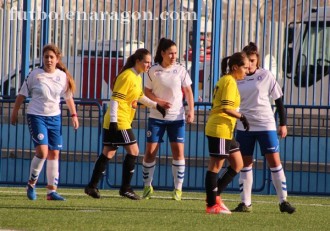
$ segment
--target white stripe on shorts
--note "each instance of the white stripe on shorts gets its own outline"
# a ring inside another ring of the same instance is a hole
[[[223,155],[227,154],[226,151],[226,139],[224,139],[220,138],[219,143],[219,150],[220,154],[224,154]]]
[[[121,130],[122,135],[124,139],[125,143],[130,143],[131,142],[129,138],[129,136],[127,132],[127,130]]]

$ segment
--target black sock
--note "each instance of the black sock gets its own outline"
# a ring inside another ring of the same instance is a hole
[[[212,171],[207,171],[205,179],[205,183],[206,193],[207,199],[206,197],[207,206],[212,206],[216,204],[216,200],[217,190],[216,191],[217,183],[217,173],[211,172]]]
[[[124,191],[128,190],[130,187],[131,180],[134,173],[135,167],[135,162],[137,158],[137,156],[134,156],[130,154],[126,154],[125,159],[123,162],[122,180],[122,183],[121,190]]]
[[[228,166],[226,172],[218,179],[217,184],[218,190],[217,195],[220,195],[237,174],[231,167],[232,166]]]
[[[101,178],[104,174],[106,170],[106,168],[110,159],[109,159],[104,155],[101,153],[96,162],[94,168],[92,176],[90,181],[89,184],[90,187],[96,188]]]

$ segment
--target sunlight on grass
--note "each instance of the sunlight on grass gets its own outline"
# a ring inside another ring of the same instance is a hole
[[[155,191],[155,199],[134,201],[118,196],[118,190],[100,190],[102,199],[94,199],[87,196],[83,193],[83,189],[60,189],[59,193],[65,197],[67,201],[46,201],[46,190],[42,188],[37,189],[38,197],[37,201],[29,201],[26,197],[25,189],[16,187],[0,187],[0,229],[29,230],[150,230],[277,230],[327,230],[330,211],[330,199],[325,197],[303,197],[291,196],[289,201],[297,207],[297,213],[290,215],[279,212],[276,196],[263,196],[259,195],[253,196],[253,213],[234,213],[230,215],[209,215],[205,213],[205,193],[184,192],[182,201],[170,200],[171,192],[167,191]],[[232,209],[239,203],[239,195],[224,193],[223,198],[227,206]],[[141,191],[136,191],[141,195]]]

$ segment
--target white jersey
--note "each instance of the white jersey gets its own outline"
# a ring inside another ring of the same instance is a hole
[[[27,113],[29,114],[47,116],[55,116],[61,113],[59,105],[61,96],[67,99],[72,98],[72,92],[65,93],[67,86],[67,78],[66,73],[58,69],[56,69],[54,73],[49,73],[45,72],[42,68],[37,68],[30,72],[30,73],[25,80],[19,92],[20,95],[24,95],[26,97],[31,97],[30,101],[27,108]]]
[[[183,104],[183,98],[182,87],[189,87],[192,83],[191,79],[186,69],[183,65],[177,63],[167,68],[163,68],[160,64],[155,64],[149,69],[148,74],[146,78],[144,83],[146,88],[151,89],[154,95],[172,104],[171,108],[168,109],[165,118],[155,109],[150,109],[150,118],[173,121],[174,120],[185,120],[185,112]]]
[[[260,68],[251,76],[246,76],[244,80],[237,81],[238,88],[241,96],[240,112],[245,115],[249,123],[250,127],[250,131],[261,131],[276,130],[276,127],[274,115],[272,108],[271,109],[270,97],[275,100],[279,98],[283,95],[281,88],[273,75],[270,71]],[[237,123],[237,130],[244,130],[242,123]]]

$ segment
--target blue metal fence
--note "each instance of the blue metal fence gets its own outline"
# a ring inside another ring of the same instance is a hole
[[[288,189],[288,193],[303,194],[330,195],[330,164],[328,147],[329,143],[329,135],[328,128],[330,107],[320,106],[287,106],[288,120],[288,137],[280,141],[281,158],[286,172]],[[95,101],[76,101],[80,122],[80,128],[76,132],[68,125],[69,119],[68,109],[62,104],[64,149],[61,153],[60,176],[60,185],[80,187],[88,183],[96,159],[102,148],[102,117],[106,108]],[[25,106],[19,119],[19,124],[15,127],[9,124],[10,111],[14,100],[1,100],[1,124],[0,184],[17,185],[22,185],[26,183],[29,172],[30,161],[34,154],[34,150],[25,120]],[[191,190],[202,190],[204,186],[204,181],[208,158],[208,151],[207,140],[204,133],[205,124],[208,116],[209,103],[196,103],[196,123],[187,126],[185,149],[186,165],[186,176],[183,188]],[[166,136],[159,150],[153,185],[157,188],[169,189],[173,187],[171,164],[172,157],[168,141]],[[133,187],[143,187],[142,172],[142,160],[146,144],[146,123],[149,111],[144,107],[140,106],[136,118],[133,123],[134,132],[137,138],[140,149],[140,155],[137,161],[137,166],[132,183]],[[255,165],[253,191],[263,193],[270,193],[274,192],[271,181],[270,174],[258,147],[256,147],[254,158]],[[101,186],[103,188],[110,188],[119,187],[121,183],[122,161],[125,154],[124,149],[120,148],[115,157],[111,160]],[[238,190],[238,178],[227,188],[234,191]],[[39,178],[39,184],[46,184],[45,172]],[[316,115],[318,119],[316,123],[314,119]]]
[[[213,86],[217,81],[220,74],[220,63],[222,58],[242,49],[251,40],[259,45],[262,66],[271,70],[283,88],[284,100],[288,114],[289,137],[281,141],[281,158],[287,174],[289,192],[294,193],[330,195],[329,175],[328,130],[330,96],[329,92],[330,49],[328,41],[330,36],[330,8],[325,1],[284,1],[252,0],[238,1],[234,0],[222,1],[211,0],[121,1],[54,0],[19,0],[0,3],[0,75],[1,134],[0,184],[24,184],[28,173],[30,159],[34,155],[32,146],[26,125],[23,108],[19,125],[15,128],[9,124],[10,108],[22,82],[32,68],[41,64],[41,52],[43,44],[50,42],[57,44],[61,49],[64,56],[63,60],[75,78],[78,90],[75,96],[81,121],[81,129],[76,133],[66,125],[67,116],[65,106],[63,112],[65,149],[61,156],[61,185],[72,186],[81,186],[87,183],[96,158],[101,149],[101,126],[104,109],[104,103],[111,95],[110,84],[130,54],[140,47],[146,47],[154,56],[158,40],[162,37],[172,38],[177,44],[179,61],[184,64],[191,73],[196,104],[196,122],[188,127],[185,152],[187,158],[186,179],[183,187],[190,189],[202,189],[204,185],[204,170],[208,160],[207,145],[204,134],[204,126],[209,110]],[[160,151],[155,174],[155,186],[161,188],[172,188],[172,183],[170,166],[171,156],[168,143],[164,143]],[[255,150],[254,191],[269,193],[273,191],[269,172],[258,148]],[[121,181],[121,162],[124,152],[120,149],[118,154],[110,164],[107,174],[103,182],[103,187],[117,187]],[[146,108],[139,108],[134,125],[142,156],[145,149],[145,122],[147,118]],[[140,158],[133,181],[136,187],[142,187]],[[238,190],[237,179],[229,187],[229,190]],[[45,183],[44,174],[40,180],[41,184]]]

